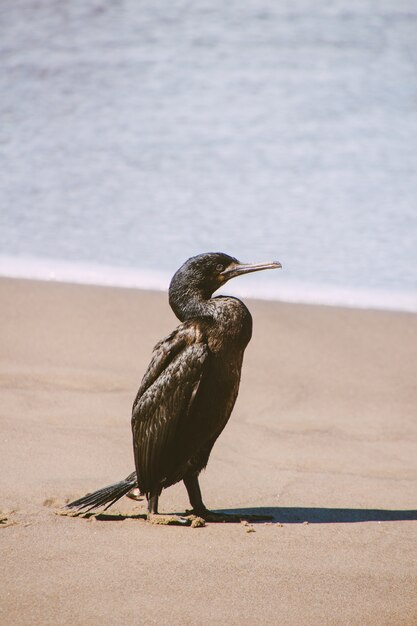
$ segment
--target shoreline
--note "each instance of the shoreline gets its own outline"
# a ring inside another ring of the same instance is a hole
[[[131,405],[155,343],[178,325],[162,292],[0,278],[0,381],[2,388],[0,455],[0,508],[11,524],[0,528],[5,576],[0,602],[1,621],[21,626],[37,623],[45,625],[82,623],[87,625],[144,623],[197,624],[272,624],[282,617],[289,626],[347,623],[408,625],[417,619],[415,543],[417,539],[417,509],[415,499],[417,477],[415,408],[417,401],[415,380],[417,316],[411,314],[247,300],[254,322],[254,334],[245,354],[240,392],[232,417],[216,444],[201,482],[206,505],[215,510],[272,514],[271,522],[254,524],[250,534],[242,524],[209,524],[203,529],[154,526],[138,518],[145,506],[125,498],[113,507],[114,514],[105,521],[58,516],[53,511],[69,500],[127,476],[133,468],[130,422]],[[182,512],[189,506],[182,483],[162,492],[161,511]]]
[[[273,281],[262,277],[261,282],[250,282],[253,278],[240,283],[227,283],[227,292],[234,296],[275,302],[361,309],[380,310],[417,313],[417,292],[384,290],[375,288],[356,288],[287,281],[284,275]],[[134,289],[149,291],[167,291],[172,273],[156,270],[111,266],[92,263],[76,263],[63,260],[0,256],[0,278],[5,278],[97,286]]]

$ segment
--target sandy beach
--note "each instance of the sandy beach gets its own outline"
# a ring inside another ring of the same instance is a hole
[[[269,523],[208,524],[203,528],[153,526],[139,517],[145,506],[125,498],[113,507],[114,515],[105,520],[62,517],[54,511],[68,500],[122,478],[134,470],[130,426],[131,405],[155,343],[177,324],[164,293],[0,279],[0,374],[2,391],[0,453],[0,506],[4,520],[0,527],[2,574],[0,597],[0,623],[19,625],[171,624],[388,625],[417,624],[417,480],[417,419],[417,315],[252,301],[246,301],[254,318],[254,335],[246,353],[240,393],[232,418],[216,445],[201,484],[207,506],[215,510],[272,515]],[[189,505],[182,483],[162,493],[161,511],[183,512]]]

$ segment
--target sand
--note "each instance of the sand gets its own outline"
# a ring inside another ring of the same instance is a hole
[[[54,511],[61,503],[124,477],[133,470],[130,425],[130,407],[155,342],[177,325],[163,293],[2,279],[0,283],[0,376],[2,388],[0,454],[1,563],[0,618],[2,624],[24,625],[65,624],[151,624],[406,625],[417,624],[417,484],[416,424],[417,315],[248,301],[254,320],[254,336],[246,352],[240,395],[230,422],[217,443],[201,483],[206,504],[215,510],[272,515],[272,523],[209,523],[203,528],[154,526],[140,518],[145,506],[125,498],[114,508],[116,515],[104,521],[57,516]],[[188,505],[184,487],[180,484],[164,492],[160,505],[164,512],[183,512]]]

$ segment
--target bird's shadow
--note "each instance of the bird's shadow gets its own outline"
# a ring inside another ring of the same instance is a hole
[[[252,522],[263,521],[268,518],[270,522],[286,524],[299,524],[308,523],[312,524],[341,523],[376,522],[399,521],[417,521],[417,510],[397,510],[375,509],[343,508],[305,507],[259,507],[255,508],[250,508],[228,509],[216,510],[215,513],[227,514],[249,520]]]
[[[250,508],[220,509],[212,510],[213,518],[208,518],[209,522],[225,522],[234,523],[246,520],[252,524],[259,523],[304,524],[304,523],[315,524],[374,522],[403,521],[417,521],[417,510],[398,510],[376,509],[307,507],[254,507]],[[104,511],[100,513],[85,513],[80,516],[87,518],[94,517],[100,521],[120,521],[128,519],[146,520],[146,513],[127,513]],[[70,516],[78,516],[80,513],[71,513]],[[190,514],[187,510],[183,515]]]

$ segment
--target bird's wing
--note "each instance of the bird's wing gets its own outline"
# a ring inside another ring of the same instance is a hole
[[[153,350],[151,361],[143,377],[133,405],[133,413],[138,402],[147,389],[156,381],[158,377],[168,366],[177,355],[188,345],[192,345],[200,342],[204,340],[199,326],[191,322],[186,322],[182,324],[169,335],[157,343]]]
[[[151,362],[143,380],[133,407],[132,424],[133,439],[139,487],[143,493],[148,493],[169,478],[181,456],[179,449],[181,443],[178,439],[179,430],[184,428],[199,387],[208,355],[208,348],[198,325],[186,323],[182,325],[168,337],[158,344],[155,348]]]

